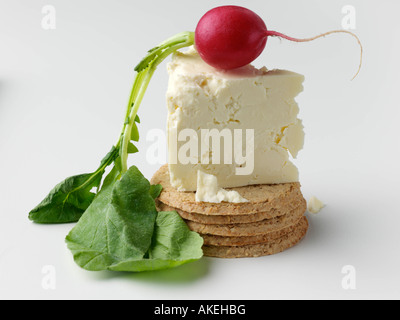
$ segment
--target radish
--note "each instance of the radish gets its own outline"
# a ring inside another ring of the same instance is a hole
[[[353,79],[356,77],[360,70],[362,62],[362,46],[358,37],[352,32],[345,30],[336,30],[327,32],[311,38],[301,39],[290,37],[278,32],[267,30],[266,24],[257,14],[250,10],[239,6],[221,6],[208,11],[200,20],[195,31],[195,46],[201,57],[208,64],[218,69],[228,70],[238,68],[247,65],[256,59],[263,51],[266,45],[268,36],[278,37],[297,42],[307,42],[335,33],[346,33],[355,37],[361,49],[361,53],[360,64],[357,72]]]

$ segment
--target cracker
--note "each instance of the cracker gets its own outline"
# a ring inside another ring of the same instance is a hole
[[[171,207],[158,200],[156,201],[157,209],[160,211],[174,211],[178,212],[180,216],[184,219],[200,223],[207,224],[229,224],[246,223],[250,223],[264,220],[273,218],[284,215],[288,212],[282,208],[278,209],[273,208],[268,212],[260,212],[243,215],[208,215],[184,211],[177,208]],[[301,207],[305,210],[306,206],[306,202],[303,197],[300,201],[294,202],[289,206],[287,210],[290,210],[292,207],[297,208]]]
[[[204,224],[188,220],[185,220],[187,225],[191,230],[201,234],[207,234],[223,236],[250,236],[263,235],[270,232],[277,231],[296,224],[301,219],[305,212],[304,207],[299,207],[286,214],[285,215],[252,223],[230,224],[222,224],[216,225]]]
[[[231,237],[211,235],[207,234],[200,234],[204,241],[204,245],[221,246],[240,246],[256,244],[271,242],[277,240],[287,234],[292,232],[302,224],[305,217],[302,217],[297,224],[286,227],[280,230],[274,231],[266,234],[254,236],[231,236]]]
[[[277,239],[266,243],[255,244],[239,246],[225,246],[203,245],[203,252],[205,256],[224,258],[231,258],[254,257],[264,256],[279,253],[287,249],[292,247],[301,241],[306,234],[308,229],[308,220],[304,217],[293,231],[288,233]]]
[[[229,203],[225,202],[219,203],[195,202],[195,192],[178,192],[170,183],[168,165],[164,165],[156,172],[151,180],[151,184],[161,184],[163,189],[158,199],[163,203],[171,207],[190,213],[197,213],[205,215],[244,215],[276,211],[283,212],[289,212],[300,201],[305,201],[300,189],[300,183],[297,182],[272,185],[253,185],[226,189],[236,191],[249,202],[239,203]]]

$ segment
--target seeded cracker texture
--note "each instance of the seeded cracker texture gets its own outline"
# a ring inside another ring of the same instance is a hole
[[[255,185],[230,189],[239,192],[241,196],[246,196],[249,202],[243,203],[208,203],[195,201],[195,192],[179,192],[170,185],[168,168],[166,164],[156,172],[151,181],[154,184],[160,184],[164,187],[156,202],[158,211],[176,211],[183,218],[190,229],[200,234],[204,240],[203,251],[206,256],[226,258],[255,257],[269,255],[281,252],[297,244],[306,234],[308,227],[308,221],[304,215],[307,204],[301,192],[299,183],[291,183],[271,185]]]
[[[249,214],[270,212],[277,210],[281,212],[286,212],[293,209],[299,201],[305,201],[300,189],[300,184],[299,182],[270,185],[255,185],[231,188],[227,188],[227,190],[235,190],[243,197],[250,201],[243,203],[226,203],[228,202],[216,203],[196,202],[195,197],[195,192],[180,192],[171,186],[169,176],[168,165],[164,165],[156,172],[151,180],[151,184],[161,184],[163,188],[158,200],[169,206],[186,212],[207,215],[226,215],[230,216],[239,215],[249,215]]]
[[[295,229],[295,230],[279,238],[279,239],[264,243],[250,245],[236,246],[224,246],[204,245],[203,248],[204,255],[213,257],[226,258],[232,258],[255,257],[270,255],[279,253],[294,246],[301,241],[302,238],[306,235],[308,227],[308,222],[306,218],[303,218]]]
[[[288,207],[284,208],[276,209],[274,208],[267,212],[263,212],[255,213],[244,215],[208,215],[184,211],[177,208],[174,208],[167,205],[158,200],[156,201],[157,209],[160,211],[174,211],[178,212],[183,219],[204,224],[209,224],[213,225],[222,224],[231,224],[252,223],[282,216],[293,210],[304,210],[306,203],[304,199],[300,199],[299,201],[293,202],[288,203]]]
[[[301,219],[304,214],[305,210],[304,206],[302,206],[281,216],[256,222],[250,223],[226,224],[204,224],[188,220],[185,221],[191,230],[203,234],[208,234],[224,236],[250,236],[261,235],[282,229],[295,224]]]
[[[301,218],[305,214],[303,209],[290,212],[282,216],[253,223],[240,224],[218,225],[210,225],[202,224],[191,221],[185,221],[191,230],[200,233],[205,234],[209,234],[225,236],[249,236],[260,235],[279,230],[292,225],[296,224]]]
[[[256,244],[267,243],[277,240],[282,237],[289,233],[293,232],[298,226],[304,218],[304,216],[297,224],[284,228],[280,230],[271,232],[266,234],[254,236],[236,236],[238,237],[233,236],[229,237],[205,234],[201,234],[205,245],[222,246],[240,246]]]

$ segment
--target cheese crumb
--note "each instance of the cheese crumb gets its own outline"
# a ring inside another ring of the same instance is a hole
[[[236,203],[249,202],[244,198],[236,191],[228,191],[219,187],[217,177],[211,174],[207,174],[198,169],[197,174],[197,191],[195,197],[197,202],[205,202],[216,203],[227,202]]]
[[[308,208],[308,212],[315,214],[319,213],[321,210],[325,205],[323,202],[314,196],[313,196],[309,199],[307,207]]]

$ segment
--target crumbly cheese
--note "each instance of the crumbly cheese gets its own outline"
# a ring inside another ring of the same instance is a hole
[[[309,200],[307,204],[308,212],[315,214],[320,212],[321,210],[325,205],[323,202],[316,197],[314,196],[312,196]]]
[[[198,169],[197,176],[197,189],[195,197],[197,202],[204,202],[217,203],[226,202],[237,203],[248,202],[248,200],[244,198],[236,191],[228,191],[219,187],[217,177],[213,175],[204,173]]]
[[[298,181],[298,170],[290,160],[290,155],[295,158],[304,145],[304,134],[302,122],[298,118],[299,108],[294,98],[303,90],[303,75],[283,70],[273,70],[269,71],[265,68],[258,69],[250,65],[231,71],[219,71],[206,64],[193,48],[184,53],[176,52],[168,66],[169,82],[167,93],[168,119],[167,131],[169,136],[168,157],[171,185],[181,191],[197,191],[197,174],[199,170],[205,173],[214,175],[217,179],[220,187],[225,188],[259,184],[274,184]],[[216,163],[216,156],[210,149],[204,150],[200,147],[204,140],[201,132],[205,129],[230,130],[234,138],[233,132],[239,128],[243,133],[242,146],[233,138],[233,160],[238,155],[251,155],[253,163],[238,163],[234,161],[226,163],[222,155],[220,164]],[[178,142],[177,139],[185,128],[195,132],[198,145],[198,154],[186,148],[185,133]],[[246,150],[246,129],[251,129],[254,135],[249,138],[254,146],[254,150]],[[252,171],[236,174],[242,166],[248,166]],[[186,163],[180,163],[181,154],[187,154],[189,159]]]

